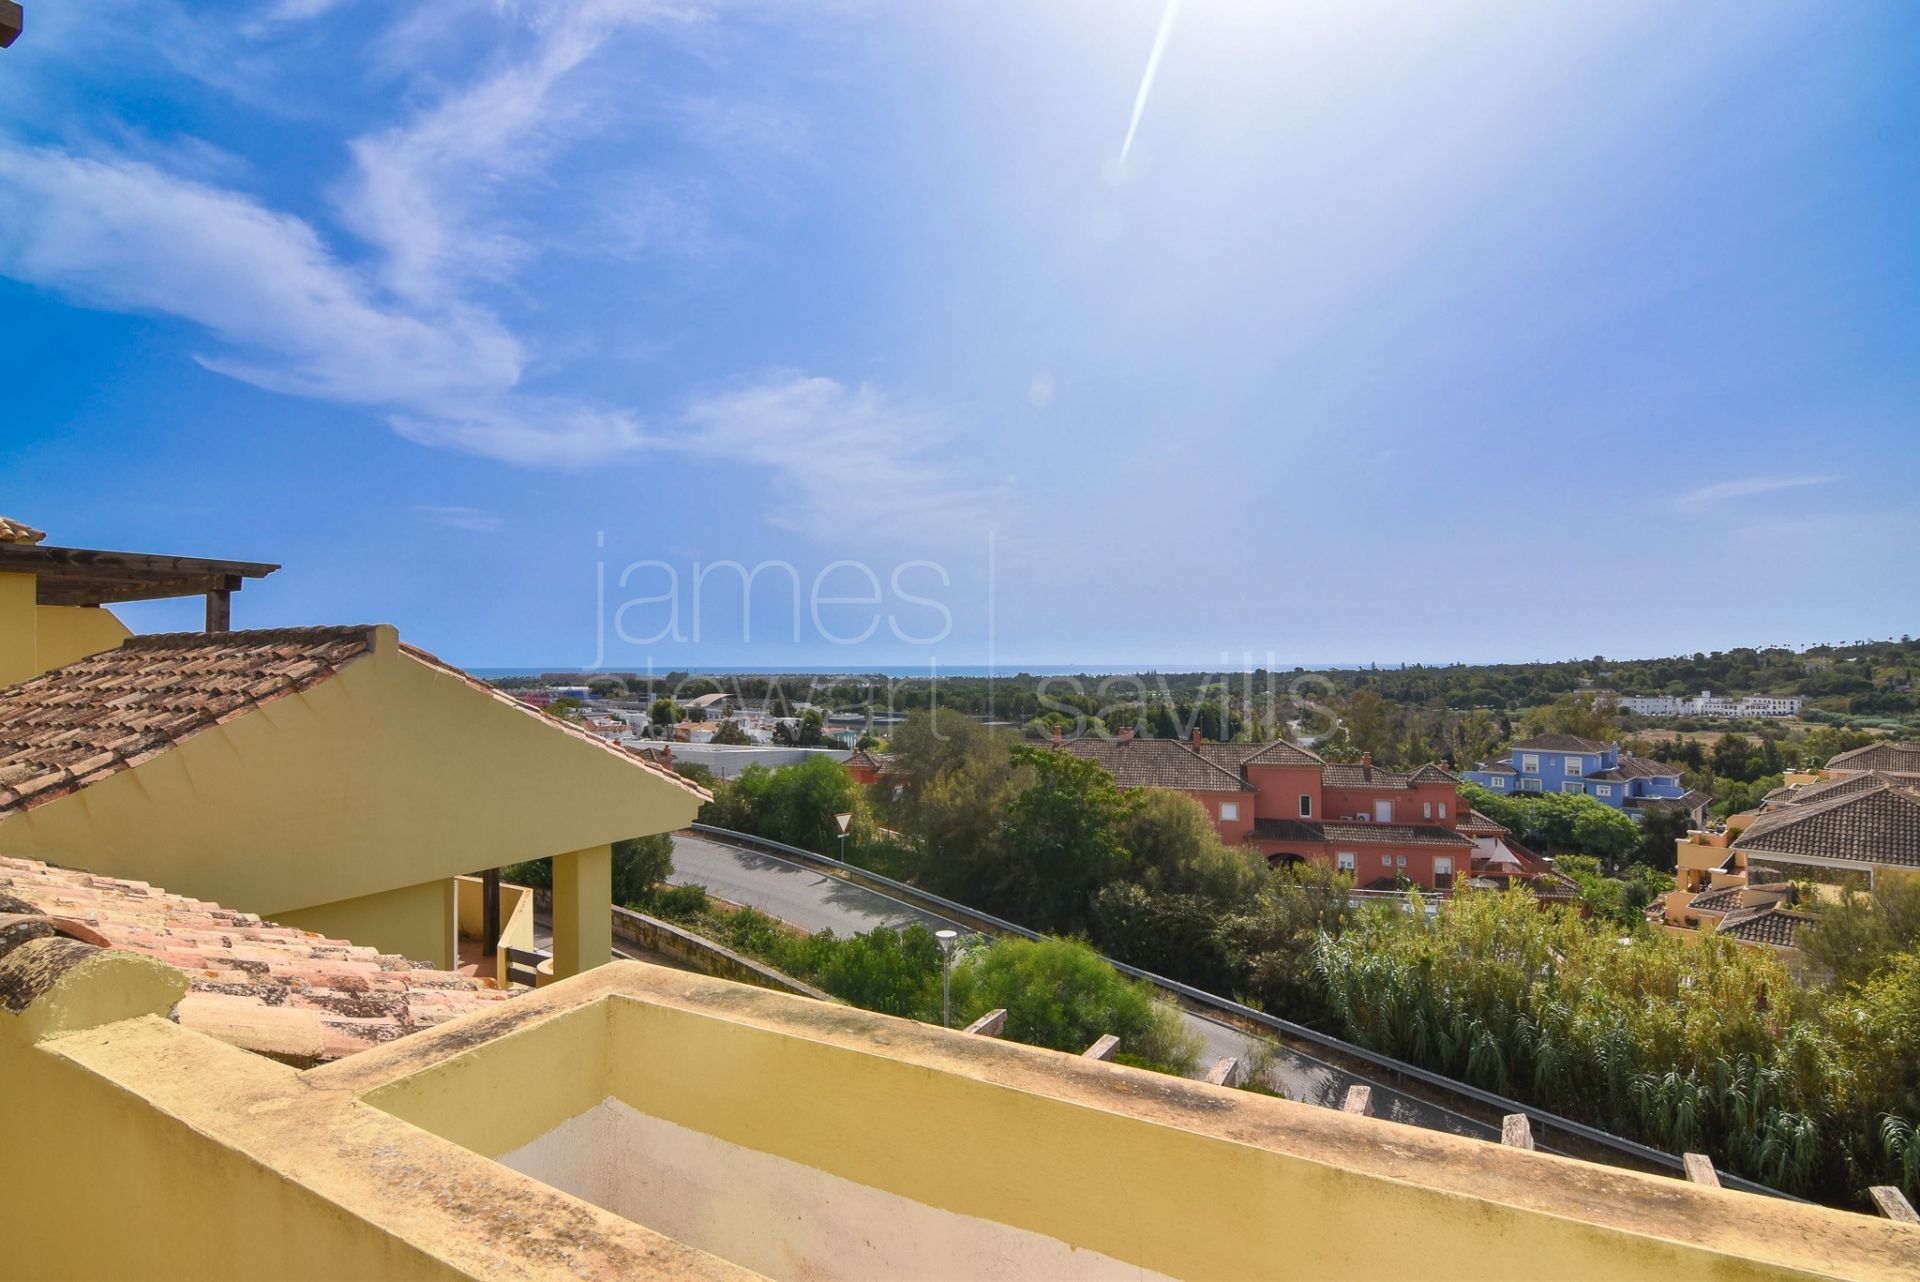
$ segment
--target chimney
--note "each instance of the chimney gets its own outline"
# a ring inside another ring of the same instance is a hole
[[[1363,769],[1370,769],[1372,765],[1371,751],[1363,751],[1360,763]]]
[[[1190,736],[1190,745],[1197,750],[1201,744],[1202,740],[1201,732],[1197,724],[1191,729]]]
[[[663,742],[663,747],[662,752],[663,762],[666,766],[671,767],[673,758],[672,747],[672,740],[669,738]]]
[[[1119,735],[1119,739],[1123,742],[1130,742],[1134,737],[1134,728],[1130,726],[1120,728]]]
[[[1060,726],[1056,724],[1052,729],[1051,739],[1053,744],[1057,746],[1061,745],[1063,738],[1062,730]]]

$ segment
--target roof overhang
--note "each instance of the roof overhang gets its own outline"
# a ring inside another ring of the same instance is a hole
[[[37,604],[52,606],[88,606],[236,591],[247,578],[262,578],[281,568],[277,564],[23,544],[0,544],[0,573],[27,573],[37,576]]]

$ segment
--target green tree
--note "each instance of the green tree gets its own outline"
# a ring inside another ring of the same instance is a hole
[[[1020,745],[1011,754],[1022,781],[1006,808],[1004,831],[1007,859],[995,898],[1015,919],[1055,931],[1082,931],[1091,924],[1092,897],[1102,885],[1122,875],[1129,866],[1129,854],[1122,841],[1122,829],[1132,804],[1098,762],[1049,748]]]
[[[736,720],[729,719],[720,722],[713,732],[710,742],[717,745],[742,746],[751,744],[751,738]]]
[[[620,841],[613,844],[612,897],[614,904],[631,907],[644,904],[673,871],[673,843],[671,834],[660,833]]]
[[[1685,838],[1693,825],[1691,815],[1686,811],[1675,808],[1653,808],[1645,811],[1640,827],[1640,840],[1630,857],[1633,863],[1671,873],[1677,868],[1677,843]]]
[[[664,695],[653,701],[649,709],[649,724],[658,729],[678,724],[683,718],[683,709],[670,697]]]
[[[1070,1052],[1081,1051],[1105,1034],[1117,1035],[1123,1052],[1180,1075],[1192,1071],[1201,1043],[1172,1006],[1159,1000],[1150,984],[1125,979],[1083,943],[1053,938],[1036,941],[1010,938],[963,959],[956,969],[956,980],[966,985],[967,997],[962,1010],[967,1021],[998,1007],[1008,1012],[1006,1036],[1024,1042]]]
[[[1881,870],[1871,891],[1850,890],[1840,903],[1824,909],[1798,938],[1798,947],[1813,962],[1842,985],[1863,983],[1886,967],[1896,953],[1920,952],[1920,874]]]
[[[1593,691],[1563,693],[1549,704],[1529,710],[1522,719],[1525,734],[1535,736],[1565,734],[1602,742],[1610,741],[1617,736],[1617,720],[1610,705],[1601,702]]]

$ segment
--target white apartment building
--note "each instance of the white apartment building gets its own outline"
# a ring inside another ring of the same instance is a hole
[[[1684,716],[1746,718],[1788,717],[1798,715],[1804,703],[1802,696],[1718,696],[1704,690],[1698,697],[1670,696],[1616,696],[1616,705],[1622,711],[1650,717],[1679,717]]]

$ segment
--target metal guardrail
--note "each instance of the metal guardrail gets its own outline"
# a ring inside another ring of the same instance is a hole
[[[1682,1157],[1448,1077],[1108,957],[1102,957],[1115,971],[1150,983],[1195,1005],[1329,1052],[1365,1063],[1385,1072],[1472,1101],[1501,1115],[1521,1114],[1527,1116],[1539,1141],[1555,1130],[1648,1166],[1685,1177]],[[1008,934],[1032,940],[1045,938],[1039,932],[861,867],[802,848],[706,824],[693,823],[689,830],[721,841],[769,852],[780,858],[892,894],[910,906],[955,916],[958,924],[977,923],[981,933]],[[1721,1170],[1722,1187],[1794,1201],[1806,1200]]]

